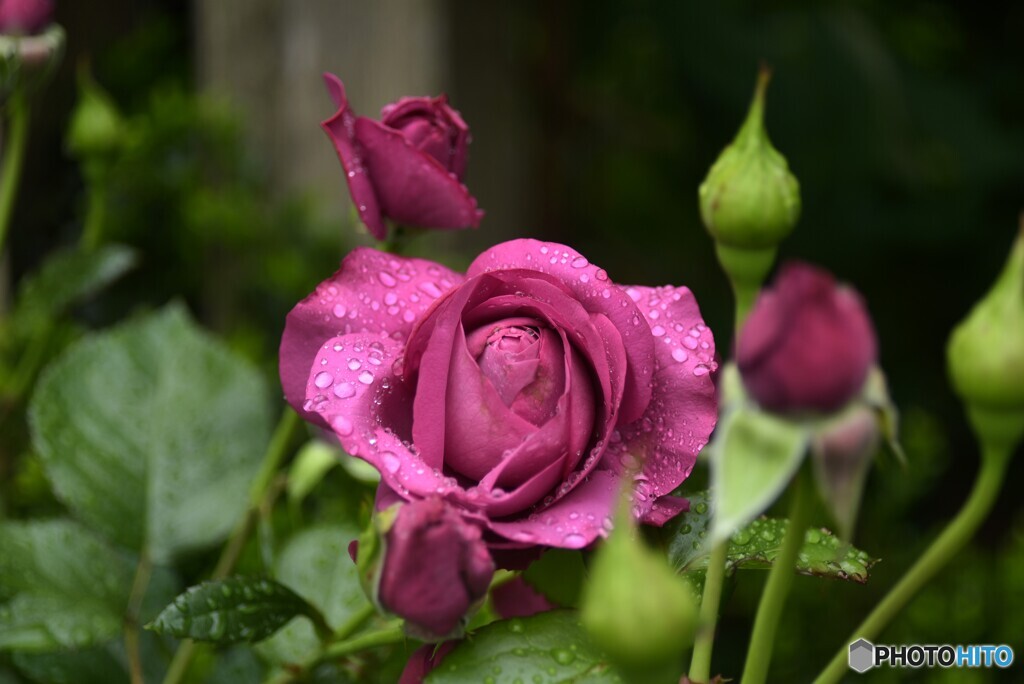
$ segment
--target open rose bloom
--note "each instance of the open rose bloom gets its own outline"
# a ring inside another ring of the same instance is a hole
[[[438,496],[481,529],[492,551],[540,546],[580,548],[609,532],[613,506],[625,472],[634,480],[634,513],[643,521],[659,525],[686,507],[685,501],[668,495],[688,476],[715,423],[714,342],[687,287],[625,287],[614,284],[604,271],[567,246],[517,239],[481,253],[464,276],[432,262],[361,248],[347,255],[338,271],[289,313],[281,347],[281,377],[288,401],[306,418],[332,431],[347,452],[367,461],[382,473],[377,506]]]

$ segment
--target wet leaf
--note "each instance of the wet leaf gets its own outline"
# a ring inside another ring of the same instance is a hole
[[[147,628],[161,634],[223,644],[242,642],[256,642],[268,637],[297,615],[310,613],[310,607],[303,599],[286,587],[272,580],[261,578],[233,577],[222,580],[206,582],[188,589],[163,610]]]
[[[607,658],[593,643],[581,625],[578,612],[569,610],[556,610],[525,618],[500,621],[486,626],[464,641],[445,657],[440,666],[428,675],[425,681],[429,684],[442,684],[468,682],[493,682],[497,684],[519,681],[540,684],[577,684],[585,682],[622,682],[621,678],[608,662]]]
[[[256,473],[269,436],[269,393],[258,371],[197,328],[180,306],[172,305],[159,312],[77,342],[45,370],[30,404],[30,420],[35,444],[58,497],[86,523],[128,548],[148,547],[156,562],[166,561],[186,550],[207,546],[223,538],[246,507],[249,483]]]

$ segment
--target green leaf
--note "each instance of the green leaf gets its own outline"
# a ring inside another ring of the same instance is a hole
[[[137,257],[133,250],[123,245],[107,245],[92,251],[76,249],[56,253],[48,259],[40,270],[26,279],[20,290],[14,314],[14,327],[22,331],[32,329],[60,314],[68,306],[76,301],[87,297],[104,288],[136,265]]]
[[[360,534],[356,526],[331,525],[310,528],[299,533],[289,540],[279,555],[275,570],[275,577],[322,611],[330,627],[336,630],[358,613],[365,609],[369,603],[359,583],[357,569],[347,553],[347,545]],[[319,641],[310,620],[297,617],[271,638],[259,645],[258,652],[266,659],[275,663],[306,663],[319,652]]]
[[[319,440],[312,440],[301,448],[295,457],[289,470],[287,484],[287,492],[289,501],[297,503],[302,501],[321,481],[324,477],[333,467],[337,466],[341,458],[352,458],[342,454],[339,450]]]
[[[42,684],[128,684],[129,677],[123,664],[116,659],[109,649],[101,647],[93,647],[85,649],[47,653],[15,653],[13,660],[18,670],[33,681]]]
[[[0,527],[0,593],[12,597],[0,609],[0,649],[11,650],[49,651],[64,648],[79,648],[102,642],[120,633],[134,570],[133,560],[118,553],[93,533],[71,520],[5,522]]]
[[[163,610],[147,628],[161,634],[223,644],[242,642],[257,642],[268,637],[297,615],[311,613],[311,608],[302,598],[283,585],[265,578],[233,577],[222,580],[206,582],[188,589]]]
[[[512,683],[518,681],[537,684],[556,683],[564,684],[590,682],[612,683],[623,681],[602,652],[596,648],[581,625],[577,611],[556,610],[525,618],[495,622],[481,629],[446,656],[439,667],[428,675],[425,681],[429,684],[476,682]]]
[[[578,606],[586,571],[583,563],[582,554],[578,551],[558,549],[551,549],[543,554],[540,559],[531,564],[523,574],[523,578],[530,586],[539,591],[552,601],[566,607]]]
[[[35,444],[59,498],[84,521],[130,549],[146,547],[157,562],[167,561],[185,550],[206,546],[223,538],[247,506],[248,486],[257,471],[269,434],[268,390],[258,371],[199,330],[180,306],[172,305],[157,313],[75,343],[45,371],[32,398],[29,415]]]
[[[843,541],[828,530],[811,528],[806,532],[804,544],[798,555],[796,571],[802,574],[829,577],[865,583],[870,569],[878,560]],[[705,542],[711,523],[709,494],[705,491],[689,496],[691,510],[679,516],[662,529],[667,536],[667,551],[670,564],[680,573],[702,573],[707,568],[711,546]],[[727,554],[727,568],[731,571],[737,569],[769,569],[781,548],[788,522],[783,519],[761,518],[750,523],[731,537]]]
[[[716,495],[716,513],[712,522],[711,535],[714,540],[723,540],[764,511],[781,493],[792,478],[804,457],[809,437],[808,428],[747,407],[739,407],[725,417],[719,427],[711,451],[712,482]]]

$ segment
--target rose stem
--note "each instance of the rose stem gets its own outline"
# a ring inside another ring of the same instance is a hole
[[[787,528],[780,551],[773,564],[759,604],[741,682],[745,684],[763,684],[766,680],[774,645],[776,629],[791,585],[798,554],[804,540],[811,497],[811,489],[807,474],[799,473],[792,484],[792,497]]]
[[[25,95],[16,92],[8,101],[9,115],[9,127],[7,144],[0,169],[0,254],[2,252],[14,205],[24,160],[28,135],[29,119],[29,108]]]
[[[274,486],[275,475],[287,453],[294,434],[301,423],[297,414],[288,406],[284,411],[267,447],[260,469],[250,489],[250,506],[231,534],[211,575],[213,580],[226,578],[234,570],[242,551],[258,520],[261,508],[269,508],[281,490],[281,486]],[[183,639],[176,650],[162,684],[178,684],[185,675],[194,656],[196,645],[191,639]]]
[[[727,562],[728,540],[724,540],[713,546],[707,568],[699,615],[699,625],[692,656],[689,678],[693,683],[704,684],[710,680],[711,661],[717,620]],[[759,291],[759,285],[766,271],[761,268],[761,278],[755,282],[730,278],[736,301],[735,314],[734,337],[738,337],[739,331],[748,316]]]
[[[964,546],[987,516],[999,493],[1013,449],[1008,445],[997,445],[983,439],[981,467],[970,496],[958,514],[913,566],[861,624],[853,632],[828,665],[815,680],[815,684],[837,683],[848,671],[847,662],[848,644],[859,638],[871,639],[878,635],[926,583],[930,581]]]

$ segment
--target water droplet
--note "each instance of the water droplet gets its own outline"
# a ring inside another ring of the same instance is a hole
[[[412,323],[416,318],[416,314],[410,309],[406,309],[402,315],[403,320],[408,323]]]
[[[343,382],[336,385],[333,391],[336,396],[341,399],[346,399],[355,395],[356,391],[354,386],[351,383]]]
[[[315,386],[321,389],[326,388],[332,384],[334,379],[330,373],[326,372],[320,372],[315,376],[314,381]]]
[[[509,631],[516,633],[522,633],[524,629],[523,625],[521,621],[517,619],[509,620],[508,627]]]
[[[385,271],[378,272],[378,278],[381,283],[382,284],[387,287],[394,287],[396,284],[396,280],[393,275]]]
[[[438,298],[443,294],[442,292],[436,283],[429,281],[419,283],[419,289],[426,294],[434,298]]]
[[[692,525],[691,525],[687,523],[687,524],[682,525],[679,530],[680,534],[690,534],[692,531]]]
[[[342,318],[346,315],[347,311],[346,307],[340,304],[338,304],[333,307],[333,315],[338,318]]]
[[[609,299],[611,296],[611,291],[610,289],[606,289],[602,291],[602,297],[605,299]]]
[[[702,364],[695,366],[692,372],[694,376],[700,377],[709,374],[709,368]]]
[[[369,385],[373,382],[374,376],[372,372],[365,370],[358,375],[358,380],[363,384]]]
[[[666,331],[663,327],[659,325],[655,325],[651,330],[653,336],[658,337],[665,335]]]
[[[557,663],[561,665],[570,665],[575,659],[575,654],[568,650],[564,649],[554,649],[551,653],[552,656]]]
[[[351,422],[344,416],[339,415],[333,419],[332,424],[331,422],[332,427],[336,433],[342,436],[347,436],[352,434],[354,428]]]
[[[582,534],[576,533],[570,533],[563,538],[563,542],[567,548],[573,548],[571,549],[581,548],[587,544],[587,539]]]
[[[588,260],[582,256],[578,256],[571,261],[571,266],[578,269],[583,268],[589,265]]]
[[[698,346],[697,340],[691,337],[687,336],[682,339],[682,344],[687,348],[691,350],[695,350]]]
[[[681,363],[686,361],[688,357],[687,353],[683,350],[679,348],[675,348],[672,352],[672,358],[677,362]]]
[[[401,465],[401,462],[398,456],[392,452],[388,451],[382,453],[382,462],[385,469],[390,473],[396,473],[399,469]]]
[[[358,370],[361,366],[361,362],[357,359],[351,359],[347,364],[349,369],[353,371]]]
[[[735,534],[733,538],[733,542],[738,545],[745,545],[750,542],[752,535],[748,529],[745,528],[740,530]]]
[[[694,508],[695,512],[701,515],[707,514],[708,507],[707,503],[703,502],[699,502],[701,503],[696,504]]]

